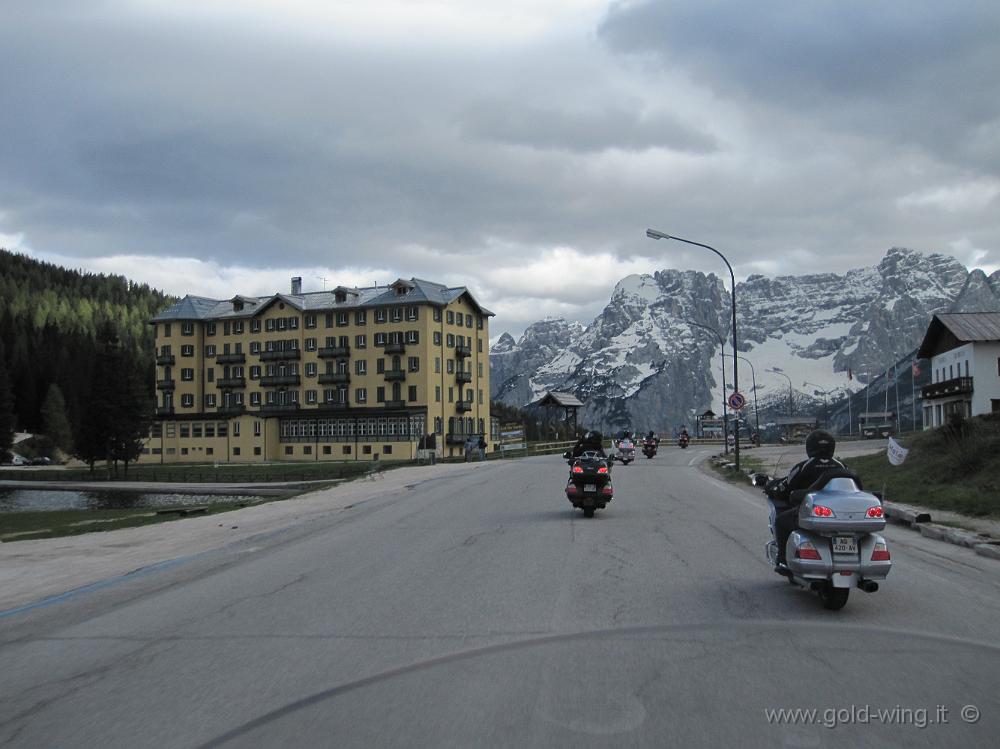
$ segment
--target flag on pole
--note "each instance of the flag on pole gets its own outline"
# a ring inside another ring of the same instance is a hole
[[[847,374],[849,381],[854,379],[853,378],[852,369],[850,368],[849,367]]]
[[[893,465],[901,465],[905,460],[909,451],[908,449],[904,448],[896,441],[891,437],[889,436],[887,452],[889,462]]]
[[[895,378],[895,365],[890,367],[886,372],[887,381],[893,381]]]
[[[917,361],[914,361],[911,366],[912,372],[914,378],[919,377],[921,371],[918,365]]]

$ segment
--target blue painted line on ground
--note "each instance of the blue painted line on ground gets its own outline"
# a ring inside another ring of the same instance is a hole
[[[162,571],[205,555],[215,550],[211,550],[168,560],[137,569],[124,574],[72,589],[63,593],[52,595],[34,602],[26,604],[10,609],[0,611],[0,619],[67,601],[80,595],[97,591],[111,586],[156,572]]]

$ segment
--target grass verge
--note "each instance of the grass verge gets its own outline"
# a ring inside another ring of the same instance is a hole
[[[763,461],[755,457],[748,456],[741,454],[740,465],[741,463],[741,472],[737,472],[733,468],[717,464],[713,461],[709,461],[709,465],[721,478],[732,483],[747,484],[747,477],[742,473],[742,469],[748,469],[754,472],[763,472],[765,468]]]
[[[885,492],[885,500],[982,517],[1000,518],[1000,415],[991,415],[965,420],[958,420],[940,428],[916,434],[901,441],[910,451],[904,463],[899,466],[890,465],[884,453],[845,459],[845,463],[860,475],[866,489]]]
[[[178,510],[178,505],[167,508],[149,507],[122,509],[87,509],[24,511],[0,513],[0,542],[10,542],[70,536],[157,524],[188,518],[222,514],[246,507],[273,501],[281,501],[298,496],[305,492],[293,491],[285,494],[248,501],[221,501],[203,504],[198,506],[207,506],[205,511],[187,515],[174,512],[163,514],[156,510]]]

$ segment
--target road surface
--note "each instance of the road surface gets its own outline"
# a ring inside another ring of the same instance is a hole
[[[566,464],[555,456],[470,465],[468,470],[429,478],[351,508],[314,517],[306,524],[164,565],[147,573],[0,618],[0,747],[454,746],[579,747],[618,746],[993,746],[1000,726],[1000,563],[893,526],[887,530],[895,568],[880,591],[870,596],[854,590],[844,611],[825,612],[815,595],[792,587],[763,563],[767,517],[759,494],[720,481],[694,465],[710,448],[667,448],[654,459],[614,468],[615,501],[588,520],[563,498]]]

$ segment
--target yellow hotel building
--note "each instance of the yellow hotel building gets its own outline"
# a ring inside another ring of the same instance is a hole
[[[481,307],[466,287],[452,288],[419,279],[399,280],[385,286],[302,293],[300,278],[292,278],[291,293],[258,298],[238,295],[227,301],[188,296],[155,317],[157,415],[140,463],[412,459],[420,449],[433,449],[438,456],[462,455],[469,439],[484,435],[492,451],[497,427],[489,415],[489,311]]]

